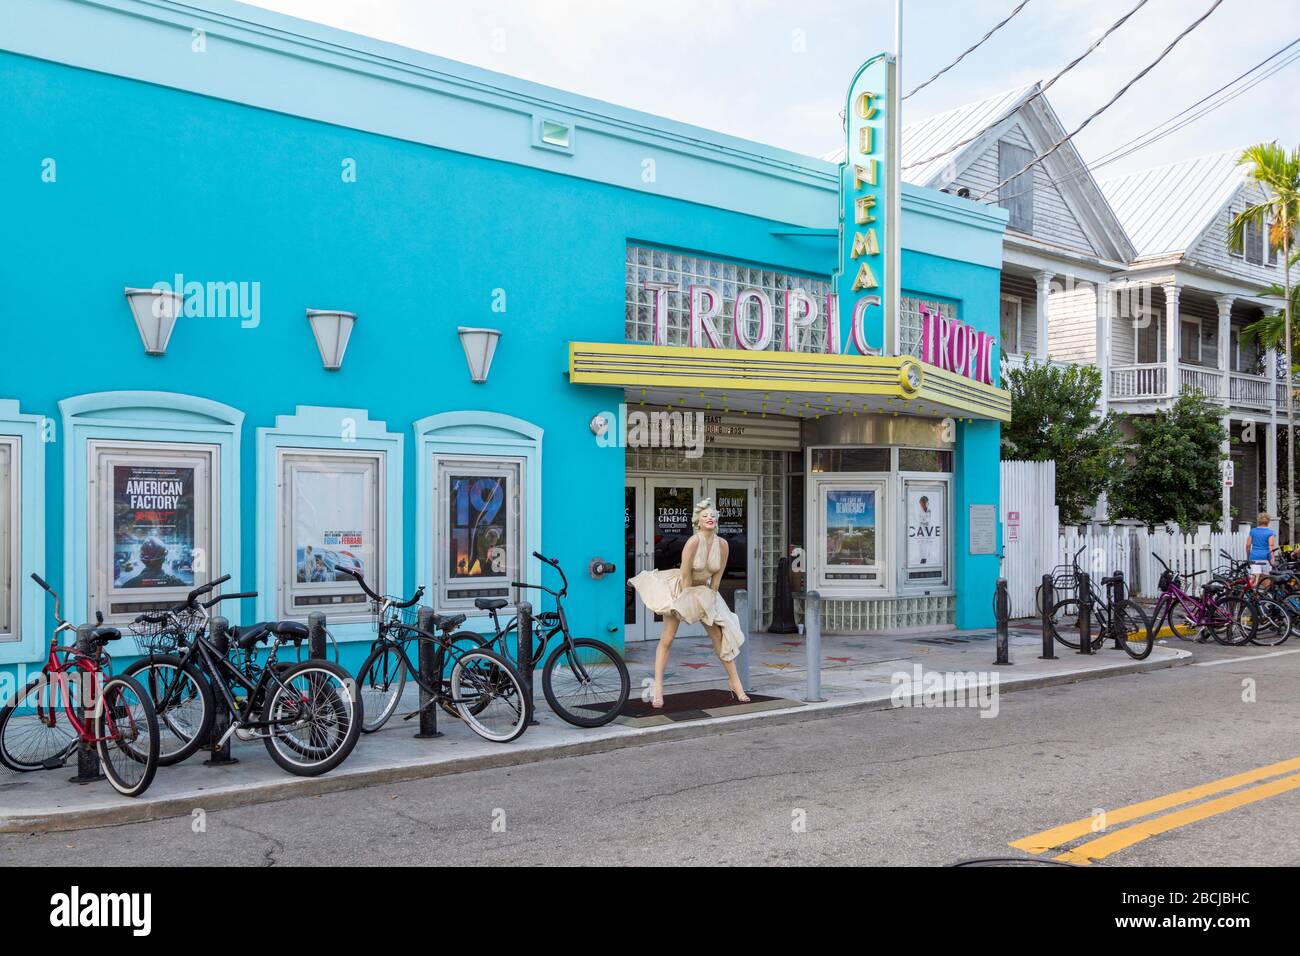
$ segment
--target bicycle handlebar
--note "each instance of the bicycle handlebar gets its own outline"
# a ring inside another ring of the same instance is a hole
[[[258,596],[258,592],[241,592],[218,595],[211,600],[203,603],[203,608],[210,608],[223,600],[232,599],[241,599],[254,598]]]
[[[373,600],[380,603],[389,601],[390,606],[396,609],[403,609],[411,607],[418,603],[424,592],[423,585],[419,586],[414,594],[410,599],[400,602],[389,599],[377,593],[367,584],[362,573],[352,568],[339,566],[335,569],[353,578],[367,595]]]
[[[209,593],[217,587],[231,579],[231,575],[227,574],[192,590],[187,597],[184,603],[187,606],[194,605],[199,597],[205,594]]]
[[[55,593],[49,584],[44,579],[34,572],[30,576],[43,590],[52,595]]]

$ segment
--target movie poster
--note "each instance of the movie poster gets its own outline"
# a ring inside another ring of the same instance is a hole
[[[907,517],[907,535],[906,554],[907,568],[911,570],[929,570],[942,569],[945,563],[946,507],[944,486],[931,483],[919,487],[909,483],[906,495]]]
[[[508,479],[504,476],[451,475],[449,502],[449,545],[450,577],[458,579],[504,578],[508,574],[510,550],[516,544],[509,540],[507,519]]]
[[[876,491],[871,489],[827,489],[826,494],[826,523],[825,562],[827,566],[851,566],[872,565],[876,564]]]
[[[343,582],[353,583],[354,579],[338,569],[344,567],[368,576],[372,571],[376,533],[373,496],[375,473],[373,469],[308,469],[300,466],[292,469],[295,561],[297,584],[309,584]]]
[[[11,582],[12,578],[11,555],[14,530],[11,526],[13,485],[12,470],[12,445],[0,443],[0,633],[8,634],[13,632]]]
[[[195,469],[191,467],[162,467],[132,464],[119,464],[112,467],[113,495],[114,587],[123,589],[194,587],[195,507]]]

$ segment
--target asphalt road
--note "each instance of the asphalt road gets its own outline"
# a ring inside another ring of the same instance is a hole
[[[946,864],[975,857],[1019,854],[1007,844],[1041,831],[1106,812],[1300,756],[1300,647],[1268,657],[1269,649],[1198,648],[1198,665],[1005,695],[992,720],[971,709],[909,709],[774,726],[757,722],[740,732],[514,767],[208,813],[198,833],[191,818],[68,833],[0,835],[0,862],[7,864],[454,864]],[[1169,828],[1104,856],[1105,865],[1300,865],[1300,789],[1285,783],[1274,792],[1206,789],[1196,799],[1228,799],[1224,811],[1201,820],[1169,819]]]

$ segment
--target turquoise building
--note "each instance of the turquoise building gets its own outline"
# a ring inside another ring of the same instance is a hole
[[[379,589],[406,596],[421,584],[438,611],[473,610],[477,596],[516,597],[511,580],[547,581],[534,550],[559,559],[571,582],[569,613],[577,631],[617,643],[654,639],[659,626],[628,599],[624,580],[642,568],[674,564],[699,496],[717,498],[733,556],[724,590],[748,589],[753,627],[770,621],[778,560],[792,554],[797,579],[824,594],[828,633],[944,625],[989,626],[997,572],[998,430],[1010,408],[995,379],[1003,211],[907,185],[863,224],[852,169],[654,117],[223,0],[197,7],[158,0],[15,0],[0,34],[0,207],[5,211],[0,304],[0,667],[37,663],[50,634],[47,600],[27,576],[37,570],[63,594],[68,619],[128,621],[219,574],[260,597],[226,609],[237,623],[323,611],[353,665],[373,630],[365,603],[338,566],[359,567]],[[876,307],[847,304],[860,274],[851,243],[871,223],[880,229],[877,280],[895,289]],[[880,176],[890,175],[889,130],[880,128]]]

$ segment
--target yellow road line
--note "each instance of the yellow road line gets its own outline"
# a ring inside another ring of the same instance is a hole
[[[1170,813],[1112,832],[1057,855],[1055,860],[1087,865],[1149,838],[1261,800],[1300,788],[1300,773],[1245,789],[1241,791]]]
[[[1205,797],[1300,769],[1300,756],[1291,759],[1226,777],[1169,794],[1106,812],[1105,819],[1107,826],[1124,823]],[[1087,817],[1011,842],[1011,847],[1038,854],[1094,833],[1094,817]]]

